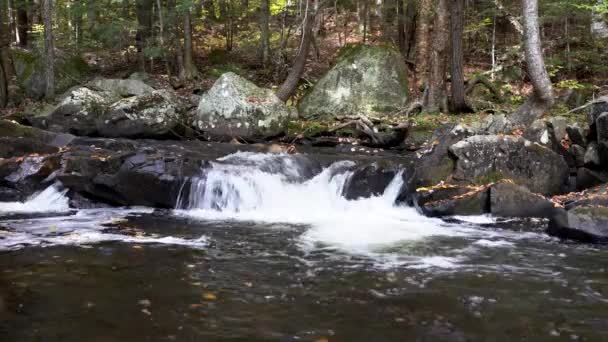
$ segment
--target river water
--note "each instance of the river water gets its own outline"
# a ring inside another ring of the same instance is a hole
[[[544,234],[545,221],[509,220],[484,216],[438,219],[422,217],[415,209],[395,203],[403,187],[403,173],[398,173],[382,195],[346,201],[343,193],[352,175],[352,162],[337,162],[311,178],[298,160],[288,156],[239,153],[216,160],[212,168],[184,186],[177,209],[127,208],[72,210],[61,186],[53,186],[24,203],[0,203],[0,341],[271,341],[608,341],[608,250],[604,247],[561,242]]]

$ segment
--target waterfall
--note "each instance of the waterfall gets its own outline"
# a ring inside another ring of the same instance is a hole
[[[57,186],[53,185],[41,192],[32,196],[26,202],[0,202],[0,213],[32,213],[55,212],[65,212],[69,211],[69,200],[66,194],[68,190],[66,189],[60,190]]]
[[[406,240],[413,240],[435,235],[454,235],[441,220],[423,217],[412,208],[394,204],[403,186],[403,171],[398,172],[381,195],[349,200],[343,196],[356,164],[350,161],[335,162],[311,178],[302,177],[306,168],[301,166],[291,156],[239,152],[221,159],[204,169],[199,179],[191,180],[181,192],[176,213],[203,220],[232,220],[296,224],[310,227],[301,237],[300,242],[303,246],[326,244],[351,251],[370,251],[385,245]]]

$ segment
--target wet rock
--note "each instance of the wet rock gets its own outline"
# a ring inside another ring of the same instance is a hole
[[[453,175],[454,180],[478,184],[484,184],[501,179],[512,179],[519,184],[526,186],[530,191],[547,195],[559,193],[564,187],[569,177],[569,167],[562,156],[549,149],[520,137],[514,136],[507,136],[489,135],[485,136],[477,135],[458,142],[450,147],[450,151],[456,158],[456,163]]]
[[[526,187],[521,186],[509,181],[500,181],[490,187],[490,203],[491,213],[496,216],[503,217],[535,217],[540,218],[549,217],[553,214],[554,204],[544,196],[530,192]]]
[[[598,144],[595,142],[591,142],[587,147],[587,149],[584,156],[584,165],[591,167],[596,167],[600,165],[600,158],[598,148]]]
[[[379,196],[383,194],[388,186],[403,167],[402,165],[396,164],[375,162],[371,164],[357,167],[353,172],[352,176],[348,180],[344,187],[343,196],[348,199],[354,199],[366,197]],[[407,193],[407,189],[399,189],[399,193]]]
[[[436,186],[429,188],[422,188],[417,190],[414,196],[414,204],[422,213],[428,216],[435,217],[458,215],[481,215],[490,211],[489,192],[487,186],[476,187],[445,184]]]
[[[225,138],[239,137],[244,138],[260,138],[279,135],[285,132],[288,119],[293,116],[292,112],[271,90],[260,88],[247,80],[233,73],[225,73],[216,81],[211,89],[202,96],[196,112],[195,126],[212,137]]]
[[[578,206],[568,210],[561,210],[551,218],[548,229],[549,234],[562,238],[575,240],[583,242],[600,243],[608,243],[608,206]]]
[[[126,98],[112,104],[99,119],[97,123],[98,134],[105,137],[146,138],[154,138],[167,136],[173,134],[177,129],[183,119],[184,108],[177,97],[172,92],[165,90],[152,91],[138,96]]]
[[[308,94],[300,102],[299,107],[300,115],[305,118],[330,118],[347,115],[384,115],[396,112],[404,108],[407,103],[407,69],[399,52],[392,48],[367,46],[350,46],[343,49],[335,66],[322,77]]]

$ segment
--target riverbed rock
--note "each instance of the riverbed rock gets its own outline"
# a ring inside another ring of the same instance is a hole
[[[438,217],[458,215],[480,215],[490,212],[489,199],[489,191],[487,186],[482,186],[478,187],[461,185],[443,184],[427,188],[418,188],[414,196],[414,205],[424,214],[431,217]]]
[[[569,137],[573,144],[576,144],[586,148],[587,145],[587,138],[586,138],[589,127],[584,128],[579,125],[580,124],[575,123],[575,124],[567,126],[566,130]]]
[[[512,179],[517,183],[525,186],[533,192],[547,195],[556,194],[562,191],[568,179],[570,169],[562,156],[547,148],[518,136],[486,135],[476,135],[458,142],[450,147],[450,151],[456,158],[456,163],[453,175],[453,180],[477,184],[484,184],[501,179]]]
[[[608,112],[608,97],[603,96],[594,100],[590,107],[589,108],[589,123],[590,125],[594,125],[598,117],[603,113]]]
[[[211,89],[202,96],[196,112],[195,126],[212,137],[225,138],[239,137],[244,138],[260,138],[279,135],[285,132],[289,118],[294,116],[292,110],[285,105],[271,90],[260,88],[251,82],[233,73],[229,72],[224,74],[216,81]]]
[[[374,163],[364,165],[356,167],[352,172],[345,185],[343,191],[343,196],[347,199],[351,200],[362,198],[382,195],[397,175],[404,177],[404,174],[399,171],[403,169],[403,165],[396,163],[383,162],[383,163],[374,162]],[[397,189],[398,193],[407,193],[407,188]]]
[[[584,167],[580,167],[577,171],[576,185],[578,190],[582,190],[590,188],[598,185],[604,183],[608,182],[608,173],[604,171],[598,170],[592,170]]]
[[[596,143],[595,141],[588,144],[584,157],[584,164],[587,166],[592,167],[596,167],[600,165],[600,161],[599,150],[597,142]]]
[[[490,187],[490,206],[492,215],[503,217],[519,217],[517,218],[533,217],[542,218],[549,217],[553,214],[554,204],[548,199],[541,195],[532,193],[525,187],[518,185],[511,181],[500,181]]]
[[[175,94],[167,90],[153,90],[150,92],[145,92],[141,95],[128,97],[111,104],[105,112],[100,117],[97,121],[97,131],[100,136],[109,137],[140,138],[156,138],[168,136],[175,132],[183,120],[185,109]]]
[[[300,102],[299,107],[300,115],[305,119],[322,118],[332,118],[337,116],[354,115],[364,115],[371,116],[391,114],[403,109],[407,103],[407,69],[400,53],[396,50],[388,47],[366,46],[348,46],[342,50],[334,67],[329,71],[315,84],[313,88]]]
[[[598,154],[599,160],[601,165],[608,166],[608,112],[600,114],[596,121],[597,140],[598,146]]]
[[[577,144],[572,144],[569,149],[569,153],[573,158],[575,165],[578,168],[584,166],[585,162],[585,157],[586,149],[583,147]]]

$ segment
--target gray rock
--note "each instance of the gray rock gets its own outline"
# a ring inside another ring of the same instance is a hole
[[[490,203],[491,213],[496,216],[503,217],[534,217],[541,218],[550,217],[553,212],[554,206],[552,202],[544,196],[532,193],[527,188],[510,182],[502,181],[491,186],[490,191]]]
[[[586,189],[608,182],[608,176],[607,172],[595,171],[583,167],[577,170],[577,178],[576,180],[577,190],[582,190]]]
[[[356,46],[346,48],[342,52],[335,66],[322,77],[308,94],[301,100],[299,105],[300,115],[305,118],[324,118],[347,115],[379,115],[390,114],[406,107],[408,90],[407,77],[407,69],[399,52],[394,49],[385,47]]]
[[[436,186],[431,188],[419,189],[414,196],[414,204],[422,213],[428,216],[435,217],[458,215],[481,215],[490,211],[489,202],[489,194],[488,187],[479,188],[449,184]]]
[[[548,233],[552,235],[567,239],[571,239],[583,242],[602,243],[608,242],[608,207],[604,206],[579,206],[566,211],[562,211],[552,217],[549,224]]]
[[[574,124],[569,126],[567,126],[566,130],[569,137],[573,144],[576,144],[586,148],[587,142],[585,129],[581,128],[578,124]],[[588,126],[587,129],[588,131]]]
[[[567,132],[567,119],[561,116],[556,116],[558,117],[553,117],[548,120],[547,125],[549,129],[553,139],[556,143],[560,143],[566,136]]]
[[[225,73],[218,79],[210,90],[202,96],[196,112],[195,126],[212,136],[223,137],[234,137],[251,138],[273,136],[281,134],[286,130],[287,122],[293,115],[292,111],[269,89],[264,89],[233,73]]]
[[[139,96],[152,93],[154,89],[142,81],[135,79],[116,79],[96,78],[87,84],[87,87],[98,92],[104,92],[112,96],[112,99],[118,100],[121,98],[135,96]]]
[[[600,164],[603,165],[608,166],[608,112],[602,114],[597,118],[596,123],[596,127],[598,146],[598,152]]]
[[[608,97],[600,97],[596,99],[595,99],[590,107],[589,114],[589,121],[590,125],[593,125],[601,114],[605,112],[608,112]]]
[[[518,136],[478,135],[463,140],[451,146],[450,151],[457,159],[453,176],[454,180],[482,184],[501,179],[512,179],[519,184],[524,185],[534,192],[546,195],[560,193],[568,180],[569,168],[562,156],[549,149]]]
[[[523,137],[528,140],[533,142],[538,143],[544,146],[551,146],[551,142],[549,130],[547,122],[541,119],[537,119],[524,131]]]
[[[587,147],[587,149],[584,158],[584,165],[592,167],[596,167],[600,165],[600,160],[598,148],[598,144],[595,142],[591,142]]]
[[[98,135],[106,137],[120,137],[133,138],[138,137],[153,138],[166,136],[172,134],[183,119],[184,108],[175,94],[167,90],[154,90],[154,91],[137,96],[128,97],[112,104],[97,122]]]
[[[569,149],[569,153],[572,155],[576,167],[580,167],[584,166],[585,162],[584,158],[585,158],[586,149],[585,148],[581,146],[576,144],[572,144]]]

